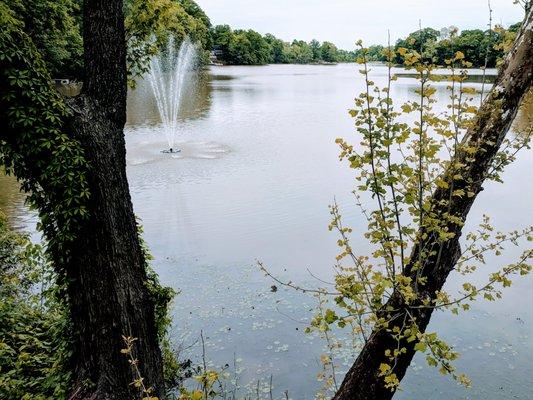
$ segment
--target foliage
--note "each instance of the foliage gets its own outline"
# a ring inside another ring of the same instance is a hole
[[[395,53],[395,64],[403,64],[403,59],[398,50],[402,48],[412,51],[416,51],[424,56],[426,61],[442,66],[446,65],[446,60],[453,58],[457,51],[461,52],[473,67],[484,67],[487,60],[487,67],[495,67],[513,42],[521,23],[516,23],[505,29],[501,26],[496,26],[492,29],[484,31],[479,29],[459,31],[457,27],[451,26],[438,30],[431,28],[423,28],[411,33],[405,38],[398,39],[394,47]],[[381,45],[373,45],[365,48],[365,57],[367,61],[374,61],[387,62],[387,48]],[[352,61],[362,56],[363,49],[358,49],[352,52],[342,52],[339,61]]]
[[[315,39],[308,43],[310,47],[312,52],[312,58],[314,62],[316,62],[320,60],[322,56],[321,45],[319,41]]]
[[[313,52],[309,44],[302,40],[294,40],[290,45],[285,48],[286,53],[286,57],[289,63],[298,64],[305,64],[310,63],[313,59]]]
[[[10,390],[21,390],[25,385],[29,388],[42,386],[43,398],[61,398],[69,381],[59,374],[65,366],[68,355],[62,350],[70,340],[72,334],[65,329],[69,320],[67,311],[61,304],[61,308],[45,297],[40,308],[34,308],[35,299],[30,294],[32,284],[46,283],[51,292],[61,292],[61,296],[65,295],[63,288],[64,273],[59,268],[69,256],[65,246],[79,233],[78,227],[89,216],[85,205],[90,196],[86,179],[89,167],[84,159],[82,147],[67,131],[64,124],[70,117],[70,113],[59,93],[53,88],[46,64],[30,37],[23,31],[24,25],[16,11],[0,0],[0,118],[0,161],[8,173],[15,175],[21,184],[22,190],[28,193],[28,203],[38,211],[40,220],[38,227],[43,233],[46,241],[46,255],[55,262],[58,284],[53,284],[46,269],[46,275],[36,275],[33,269],[27,273],[29,286],[22,286],[18,292],[13,289],[13,284],[24,277],[25,269],[32,266],[30,258],[19,261],[29,262],[28,266],[22,266],[8,276],[2,276],[2,296],[7,295],[2,317],[14,322],[19,317],[20,323],[13,327],[21,331],[2,332],[2,339],[6,346],[16,346],[18,352],[28,346],[37,359],[23,351],[24,359],[17,361],[2,361],[11,372],[5,379],[18,378],[5,383]],[[165,335],[170,322],[167,313],[168,304],[174,295],[173,291],[160,285],[156,274],[148,268],[147,285],[154,300],[158,334],[165,361],[165,375],[168,384],[175,384],[180,366],[174,358]],[[55,357],[51,360],[38,354],[38,351],[56,351]],[[18,356],[11,347],[4,346],[2,356]],[[20,368],[27,367],[27,378],[33,380],[33,384],[20,377]],[[36,337],[25,333],[31,323]],[[44,340],[47,332],[54,333],[54,340]],[[11,335],[11,342],[3,339]]]
[[[178,46],[187,35],[203,49],[203,61],[207,61],[208,52],[211,48],[210,20],[203,10],[192,0],[125,0],[126,30],[128,49],[128,61],[130,76],[135,77],[146,71],[147,62],[149,58],[171,34],[175,36]],[[14,0],[9,2],[9,6],[14,14],[23,24],[23,31],[31,38],[46,64],[47,69],[52,77],[65,77],[81,80],[83,76],[83,44],[81,34],[81,24],[82,2],[75,0]]]
[[[430,53],[434,44],[438,39],[440,35],[439,31],[432,28],[424,28],[409,34],[406,38],[398,40],[396,44],[396,49],[403,48],[410,50],[416,50],[422,54],[426,56]],[[397,57],[397,60],[400,64],[402,59]]]
[[[270,63],[292,63],[296,64],[319,63],[333,63],[341,61],[350,61],[350,53],[340,51],[333,43],[327,42],[321,43],[314,39],[310,43],[300,40],[295,40],[291,43],[287,43],[271,34],[262,35],[252,30],[233,30],[227,25],[216,25],[211,32],[214,49],[222,54],[216,58],[227,64],[244,65],[262,65]]]
[[[454,314],[469,310],[471,303],[480,297],[492,301],[501,297],[503,288],[510,286],[513,277],[528,274],[531,270],[532,249],[524,250],[516,262],[486,273],[486,282],[479,286],[466,280],[458,294],[443,291],[433,294],[426,293],[423,270],[434,258],[439,265],[446,243],[457,235],[450,226],[464,227],[462,217],[453,213],[452,201],[476,195],[469,191],[468,176],[461,175],[463,166],[454,155],[465,154],[468,161],[479,149],[462,140],[478,110],[472,103],[480,93],[464,84],[470,64],[460,50],[444,62],[448,65],[450,83],[447,87],[450,100],[444,113],[434,112],[436,88],[431,83],[441,79],[433,73],[435,66],[427,55],[403,48],[387,51],[389,74],[388,85],[383,88],[377,87],[371,79],[366,57],[366,49],[362,48],[361,71],[366,83],[366,91],[356,98],[354,110],[349,110],[361,140],[358,150],[343,139],[336,140],[341,148],[341,157],[356,171],[357,197],[367,194],[375,201],[375,209],[369,211],[357,201],[368,223],[368,230],[364,236],[375,249],[370,256],[361,256],[354,253],[348,236],[353,230],[343,225],[338,205],[331,206],[332,221],[329,228],[338,232],[341,251],[338,256],[335,303],[341,311],[327,310],[325,318],[318,315],[312,326],[326,331],[333,324],[343,327],[354,322],[356,332],[364,342],[369,338],[369,329],[387,330],[397,341],[416,342],[415,350],[425,353],[429,365],[438,366],[443,374],[450,374],[460,383],[469,385],[468,377],[455,372],[453,362],[459,355],[434,332],[423,332],[415,318],[408,317],[399,325],[390,323],[394,313],[383,308],[392,295],[399,295],[409,307],[450,310]],[[486,215],[477,230],[466,235],[462,252],[454,267],[456,273],[467,277],[485,264],[488,256],[499,257],[507,244],[518,245],[526,240],[532,241],[532,227],[506,233],[495,231]],[[407,68],[413,69],[419,78],[418,101],[408,101],[396,109],[389,94],[395,78],[391,72],[393,60],[398,56],[402,57]],[[519,150],[530,145],[531,129],[524,134],[506,139],[486,178],[501,181],[500,173]],[[393,370],[397,360],[406,349],[402,346],[385,350],[391,362],[381,365],[380,370],[387,387],[394,389],[400,384]],[[438,242],[437,249],[416,249],[415,260],[406,255],[430,235]],[[448,200],[444,203],[432,204],[432,197],[436,190],[446,191]],[[403,122],[411,116],[412,124]]]
[[[134,387],[138,389],[141,400],[158,400],[159,398],[152,395],[154,391],[153,387],[147,387],[144,383],[144,379],[142,376],[138,367],[140,361],[133,356],[134,350],[134,344],[137,340],[136,338],[123,336],[125,347],[120,352],[128,357],[128,361],[135,374],[135,378],[131,384]]]
[[[143,75],[148,70],[150,57],[161,49],[171,34],[174,38],[177,46],[187,37],[198,44],[200,48],[204,49],[202,60],[206,61],[211,44],[210,22],[208,17],[194,1],[190,0],[127,0],[126,5],[126,17],[125,21],[128,50],[127,58],[128,68],[132,84],[134,79]]]
[[[189,15],[197,20],[201,21],[206,28],[211,28],[211,21],[207,15],[195,1],[191,0],[178,0],[179,3],[183,8]]]
[[[289,44],[271,34],[263,36],[252,30],[237,30],[233,31],[229,25],[217,25],[211,31],[213,48],[222,53],[217,58],[226,64],[247,65],[261,65],[269,63],[293,63],[297,64],[322,63],[353,62],[363,54],[361,49],[349,51],[339,49],[332,43],[327,41],[322,43],[314,39],[308,43],[301,40],[295,40]],[[487,57],[487,67],[494,67],[504,54],[505,47],[511,44],[520,24],[513,24],[507,30],[498,25],[492,30],[483,31],[478,29],[472,30],[464,30],[459,34],[458,29],[454,27],[444,28],[439,31],[432,28],[424,28],[411,33],[406,37],[397,41],[395,47],[396,52],[395,61],[398,65],[403,63],[402,57],[397,53],[399,48],[420,52],[433,64],[445,65],[445,60],[451,58],[458,51],[462,52],[474,67],[484,67]],[[365,56],[368,61],[387,62],[386,49],[383,45],[374,45],[366,48]]]
[[[27,237],[12,232],[7,225],[5,218],[0,215],[0,399],[33,399],[40,400],[65,398],[70,380],[70,372],[66,369],[71,352],[71,346],[69,340],[71,334],[67,310],[63,302],[59,302],[53,281],[53,274],[40,246],[32,244]]]
[[[409,310],[448,310],[455,314],[468,311],[472,302],[480,298],[491,301],[501,298],[503,289],[512,285],[512,278],[530,273],[533,249],[526,247],[516,261],[496,269],[485,266],[487,259],[500,257],[508,245],[523,246],[525,242],[533,240],[533,226],[505,233],[496,231],[487,215],[475,231],[465,234],[460,255],[453,268],[457,277],[465,280],[457,294],[442,290],[432,293],[426,288],[427,278],[423,271],[440,264],[446,256],[446,246],[464,227],[464,215],[456,215],[451,204],[477,195],[468,189],[475,184],[462,174],[466,163],[473,161],[476,153],[484,151],[462,139],[473,123],[478,108],[472,102],[478,101],[480,94],[466,84],[467,70],[472,65],[459,50],[446,60],[449,101],[442,112],[434,111],[436,88],[433,83],[442,79],[434,73],[435,66],[428,55],[404,48],[385,50],[388,68],[388,81],[386,87],[378,87],[371,78],[368,56],[369,50],[360,45],[360,70],[367,87],[355,100],[355,107],[349,112],[355,122],[357,147],[340,137],[337,142],[341,150],[340,159],[345,160],[354,171],[357,188],[353,192],[368,228],[364,235],[372,249],[369,255],[356,254],[351,244],[352,229],[344,224],[339,207],[335,202],[330,208],[332,219],[328,229],[337,232],[340,251],[336,259],[334,288],[303,289],[291,283],[286,284],[297,289],[316,293],[319,300],[319,309],[308,331],[320,332],[328,344],[329,353],[324,354],[322,361],[324,371],[320,375],[325,384],[321,397],[336,389],[334,352],[339,343],[332,338],[333,328],[347,328],[354,336],[352,344],[355,353],[368,341],[372,332],[386,331],[398,345],[384,350],[388,362],[381,364],[379,373],[388,388],[395,391],[400,382],[394,371],[398,360],[407,350],[404,343],[413,343],[416,351],[424,353],[428,364],[439,368],[443,374],[449,374],[461,384],[469,385],[468,377],[455,371],[453,361],[460,355],[435,332],[426,332]],[[530,125],[525,131],[504,140],[484,179],[501,182],[502,169],[513,161],[517,152],[528,147],[533,133]],[[396,79],[391,70],[398,56],[406,67],[413,70],[419,80],[418,99],[396,106],[389,94]],[[392,298],[405,305],[401,313],[396,309],[389,309]],[[477,271],[484,276],[480,285],[467,278]],[[444,200],[434,205],[433,196],[436,191],[443,193]],[[430,237],[434,239],[435,247],[419,248]],[[406,315],[403,321],[398,321],[396,315]],[[261,264],[261,269],[272,277],[265,268]]]
[[[264,38],[270,47],[270,52],[271,52],[269,60],[270,63],[279,64],[288,63],[289,60],[286,48],[286,44],[280,39],[276,38],[273,34],[266,34]],[[318,60],[318,53],[313,52],[313,60]]]
[[[484,67],[487,60],[487,67],[496,67],[498,59],[502,58],[504,51],[502,44],[506,41],[505,37],[508,31],[516,33],[517,27],[521,24],[513,24],[506,31],[502,26],[497,26],[493,29],[484,31],[479,29],[465,30],[459,33],[457,28],[453,27],[447,28],[443,28],[440,32],[431,28],[424,28],[409,34],[406,38],[398,40],[395,47],[396,53],[395,62],[401,63],[402,59],[398,52],[401,47],[411,51],[415,50],[424,55],[427,61],[439,65],[446,65],[445,61],[452,58],[457,51],[461,52],[470,63],[475,67]]]
[[[23,31],[31,37],[46,63],[49,73],[54,77],[80,77],[83,57],[82,50],[82,41],[79,24],[76,17],[80,12],[78,0],[12,0],[8,3],[13,11],[24,25]]]
[[[68,368],[72,349],[71,340],[72,334],[68,309],[61,295],[62,291],[56,282],[57,277],[41,246],[32,244],[27,236],[12,232],[8,226],[4,217],[0,214],[0,398],[19,399],[54,400],[67,398],[71,373]],[[178,387],[188,375],[187,369],[190,362],[178,362],[167,337],[170,321],[168,314],[168,306],[175,294],[173,290],[160,284],[157,275],[147,266],[148,272],[147,285],[156,305],[156,322],[160,344],[163,353],[165,382],[168,388]]]
[[[233,32],[232,36],[227,48],[227,57],[231,64],[248,65],[260,65],[268,63],[270,61],[271,49],[266,40],[258,33],[252,30],[244,31],[238,30]]]
[[[521,26],[521,23],[517,23],[512,25],[506,30],[501,26],[496,26],[494,30],[497,35],[501,38],[498,42],[494,44],[494,50],[505,54],[509,51],[516,38],[518,32]],[[501,62],[503,57],[499,57],[496,62],[498,66]]]
[[[78,229],[79,222],[88,216],[85,204],[89,196],[86,180],[87,167],[80,144],[65,132],[64,123],[69,116],[69,111],[58,93],[51,85],[51,80],[44,61],[32,41],[23,31],[23,24],[2,0],[0,3],[0,81],[0,163],[4,165],[7,173],[14,173],[20,182],[22,189],[29,194],[28,203],[39,211],[40,227],[48,241],[48,249],[58,259],[69,256],[64,253],[64,244],[73,239]]]
[[[387,59],[384,46],[380,45],[373,45],[366,48],[365,56],[368,61],[373,61],[386,62]],[[363,56],[363,49],[359,49],[354,52],[353,61]]]

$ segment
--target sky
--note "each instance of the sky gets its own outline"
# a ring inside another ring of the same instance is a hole
[[[236,29],[253,29],[263,34],[270,33],[284,40],[302,39],[308,41],[315,38],[321,41],[331,41],[341,48],[348,50],[353,49],[356,39],[362,39],[366,45],[387,43],[387,30],[390,29],[392,41],[418,29],[420,19],[423,27],[433,27],[438,29],[452,25],[462,29],[487,28],[489,19],[487,0],[196,0],[208,15],[214,25],[227,24]],[[491,0],[494,22],[506,26],[522,20],[523,10],[511,0]]]

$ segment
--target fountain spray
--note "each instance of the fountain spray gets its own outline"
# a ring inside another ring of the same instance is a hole
[[[155,55],[151,60],[149,79],[156,101],[158,111],[168,143],[168,150],[162,151],[168,153],[175,153],[181,151],[175,148],[175,142],[178,131],[178,118],[188,74],[192,72],[195,66],[197,58],[197,48],[187,37],[182,43],[178,52],[176,48],[174,38],[171,36],[166,45],[159,54]]]

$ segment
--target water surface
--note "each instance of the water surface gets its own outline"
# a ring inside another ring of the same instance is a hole
[[[315,299],[286,290],[270,293],[271,282],[258,272],[255,263],[260,260],[286,280],[294,280],[310,286],[321,286],[307,271],[325,280],[331,279],[337,237],[326,229],[329,219],[328,206],[336,197],[347,221],[359,234],[366,228],[350,192],[355,185],[352,172],[338,161],[338,149],[334,142],[335,137],[353,137],[353,124],[347,113],[363,84],[354,65],[322,66],[276,66],[261,67],[213,67],[200,83],[201,96],[191,94],[183,117],[182,154],[174,158],[156,153],[164,144],[157,132],[158,118],[145,90],[131,95],[128,143],[129,175],[135,207],[144,222],[147,239],[155,256],[158,271],[166,283],[183,290],[174,307],[175,336],[187,344],[194,343],[201,329],[208,337],[208,354],[217,364],[232,363],[234,357],[242,359],[243,383],[273,376],[276,395],[287,389],[293,398],[310,399],[320,385],[314,378],[320,367],[317,358],[323,350],[323,342],[302,332],[313,311]],[[533,316],[529,308],[531,278],[526,278],[510,291],[505,300],[497,304],[478,304],[472,312],[460,318],[438,312],[431,325],[464,354],[457,365],[474,379],[474,388],[467,391],[425,366],[420,356],[405,380],[404,391],[395,396],[400,399],[501,398],[529,398],[533,365],[529,360],[533,344],[530,333]],[[488,184],[471,213],[472,226],[479,222],[483,213],[492,214],[497,228],[508,229],[530,223],[532,188],[522,182],[532,166],[530,154],[524,153],[505,175],[506,185]],[[398,102],[410,99],[416,87],[415,79],[402,76],[394,86],[392,96]],[[386,70],[380,66],[373,66],[373,78],[377,83],[384,82]],[[354,245],[357,251],[367,251],[367,243],[356,235]],[[447,95],[444,82],[438,84],[437,99],[444,101]],[[341,373],[348,368],[349,362],[339,360]],[[185,354],[198,354],[198,345]]]
[[[326,229],[329,222],[328,206],[336,197],[347,223],[354,228],[353,246],[356,252],[368,252],[366,241],[360,237],[366,227],[351,194],[355,184],[352,172],[338,158],[337,137],[354,138],[352,122],[347,112],[364,83],[352,64],[334,66],[277,65],[261,67],[211,67],[186,92],[179,142],[180,154],[170,155],[159,152],[167,146],[148,83],[143,82],[129,95],[127,128],[128,174],[135,211],[144,223],[145,237],[155,258],[154,265],[164,283],[182,291],[173,305],[173,341],[182,348],[181,355],[197,360],[202,348],[198,340],[201,330],[206,338],[207,357],[216,365],[228,364],[230,373],[236,360],[241,385],[265,385],[272,375],[275,397],[282,397],[286,389],[292,399],[312,399],[321,384],[314,378],[320,370],[319,357],[324,349],[324,342],[303,332],[314,312],[315,298],[281,288],[272,294],[272,282],[258,271],[256,263],[259,259],[280,277],[312,287],[324,285],[309,274],[331,281],[337,237]],[[424,365],[424,359],[418,356],[395,399],[529,399],[533,390],[533,344],[532,277],[518,281],[498,304],[477,303],[472,311],[459,317],[437,312],[429,329],[437,330],[463,354],[456,366],[473,379],[473,388],[468,391]],[[488,183],[471,212],[470,227],[479,223],[484,212],[491,215],[497,228],[504,230],[531,224],[533,189],[530,184],[533,159],[526,151],[505,173],[505,185]],[[404,76],[397,81],[391,94],[398,103],[415,96],[416,80]],[[340,374],[347,370],[353,355],[346,350],[338,361]],[[374,81],[384,82],[386,71],[382,66],[373,66]],[[511,257],[489,263],[488,269],[513,261]],[[446,99],[445,83],[440,83],[437,98]],[[20,213],[21,205],[10,197],[7,201]],[[461,281],[453,275],[448,285],[452,288]],[[511,249],[509,256],[518,254],[516,249]]]

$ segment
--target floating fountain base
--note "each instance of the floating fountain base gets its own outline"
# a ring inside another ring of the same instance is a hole
[[[177,149],[169,148],[171,149],[166,149],[161,151],[162,153],[171,154],[177,153],[181,152],[181,149]]]

